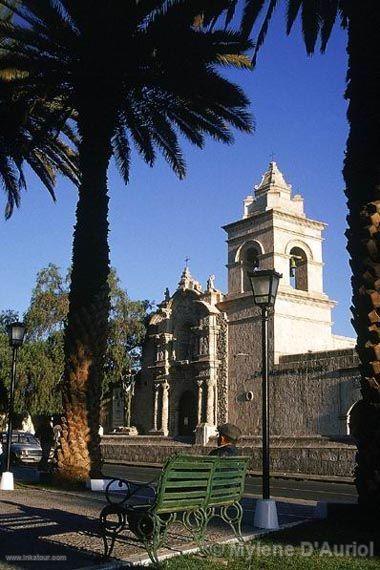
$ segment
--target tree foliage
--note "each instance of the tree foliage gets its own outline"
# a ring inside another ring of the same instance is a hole
[[[28,412],[32,415],[39,414],[54,414],[62,412],[62,401],[60,389],[64,367],[63,340],[63,329],[68,310],[69,271],[65,277],[56,265],[50,264],[38,272],[29,307],[24,316],[27,331],[24,344],[19,351],[17,373],[17,383],[15,391],[15,411],[19,413]],[[145,324],[150,306],[149,301],[134,301],[129,298],[126,292],[121,286],[115,270],[112,270],[109,281],[111,293],[111,310],[103,390],[104,395],[108,392],[111,384],[120,383],[123,377],[128,374],[131,363],[131,355],[138,356],[145,333]],[[0,411],[5,410],[7,405],[7,391],[10,375],[11,351],[8,342],[7,325],[19,318],[18,314],[10,309],[0,313]]]

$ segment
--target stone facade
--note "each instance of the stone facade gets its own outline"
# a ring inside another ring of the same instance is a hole
[[[331,311],[335,304],[323,290],[322,233],[326,225],[306,217],[301,195],[292,196],[290,187],[275,163],[271,162],[267,171],[252,195],[245,199],[242,219],[225,226],[228,248],[228,291],[225,295],[215,287],[215,276],[210,276],[205,289],[192,277],[186,265],[173,296],[166,289],[164,299],[150,320],[144,349],[141,376],[136,384],[133,408],[133,423],[141,433],[151,437],[139,441],[160,441],[159,436],[183,442],[195,435],[195,443],[205,445],[215,434],[217,425],[228,420],[239,426],[247,437],[256,438],[261,434],[261,317],[259,309],[253,305],[246,269],[253,267],[273,268],[282,273],[275,308],[269,319],[271,431],[273,437],[305,438],[316,437],[342,437],[348,434],[347,420],[350,409],[359,398],[359,377],[353,339],[333,335]],[[247,446],[254,445],[245,440]]]
[[[227,385],[227,324],[224,316],[217,307],[223,296],[214,286],[213,277],[209,279],[206,290],[192,277],[187,266],[182,275],[176,291],[172,297],[166,291],[164,301],[160,304],[158,310],[150,320],[143,355],[143,364],[141,381],[136,384],[134,407],[135,413],[134,422],[140,432],[168,436],[192,436],[196,430],[198,439],[202,441],[215,434],[218,423],[226,421],[228,412]]]

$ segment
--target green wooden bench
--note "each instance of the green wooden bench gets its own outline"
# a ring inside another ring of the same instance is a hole
[[[241,525],[243,512],[240,503],[244,488],[248,457],[232,457],[200,456],[179,454],[170,457],[166,462],[157,483],[153,501],[140,504],[132,504],[130,500],[133,495],[133,483],[122,479],[114,479],[107,485],[106,496],[108,503],[103,509],[100,515],[100,520],[106,558],[111,555],[117,537],[125,528],[131,530],[143,543],[152,561],[158,563],[157,551],[167,543],[169,527],[176,522],[182,524],[189,532],[192,538],[200,547],[203,543],[208,523],[213,517],[218,516],[231,526],[237,539],[242,540]],[[110,491],[116,486],[122,489],[120,493]]]

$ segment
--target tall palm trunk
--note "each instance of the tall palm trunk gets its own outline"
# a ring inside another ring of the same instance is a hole
[[[112,151],[111,146],[112,122],[104,114],[99,117],[99,104],[97,100],[93,107],[88,99],[79,113],[79,127],[81,142],[79,150],[82,179],[76,213],[76,224],[74,233],[69,315],[65,331],[65,367],[63,400],[66,423],[63,427],[58,455],[58,478],[84,481],[88,476],[96,477],[100,475],[100,439],[98,434],[104,357],[106,349],[109,309],[110,305],[108,279],[109,269],[107,171]]]
[[[348,50],[349,61],[346,97],[349,101],[348,116],[350,127],[344,169],[344,175],[349,208],[347,237],[348,241],[347,248],[351,259],[353,296],[352,321],[358,336],[357,345],[360,361],[362,399],[356,407],[351,422],[351,430],[357,442],[358,449],[356,470],[356,483],[361,505],[380,509],[380,115],[379,111],[380,91],[380,66],[379,45],[380,11],[374,0],[348,0],[346,4],[349,18],[348,35]]]

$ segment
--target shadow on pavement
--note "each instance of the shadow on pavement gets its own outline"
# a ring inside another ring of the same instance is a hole
[[[97,520],[70,512],[66,512],[57,508],[41,508],[25,506],[20,501],[2,500],[2,513],[0,517],[0,567],[3,567],[1,561],[13,568],[35,568],[41,564],[45,570],[52,568],[57,570],[71,568],[80,568],[91,564],[104,562],[101,556],[90,551],[87,546],[94,540],[99,543],[101,542]],[[78,544],[73,547],[59,542],[59,535],[71,532],[78,533]]]

